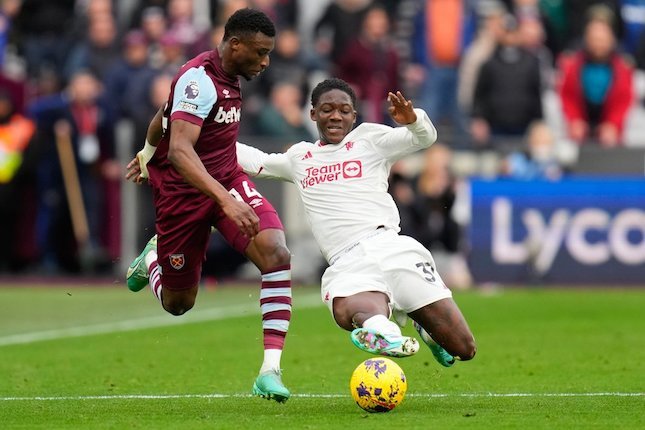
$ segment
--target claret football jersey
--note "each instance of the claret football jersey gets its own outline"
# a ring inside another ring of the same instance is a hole
[[[166,185],[183,188],[188,191],[192,188],[174,168],[167,158],[170,136],[174,121],[183,120],[201,127],[201,132],[194,148],[207,170],[215,179],[224,184],[231,178],[242,172],[237,162],[235,147],[240,125],[242,100],[239,79],[226,74],[221,66],[221,60],[217,51],[213,50],[200,54],[182,66],[173,81],[168,101],[164,110],[163,126],[165,131],[154,157],[148,165],[151,183],[156,186]]]

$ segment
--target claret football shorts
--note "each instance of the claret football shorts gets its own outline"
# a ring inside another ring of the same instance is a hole
[[[252,239],[243,235],[233,221],[227,217],[215,202],[201,192],[173,192],[173,190],[155,190],[154,195],[157,213],[158,261],[162,269],[162,285],[169,290],[179,290],[191,288],[199,283],[211,232],[211,226],[214,226],[225,239],[235,250],[243,254]],[[234,180],[224,186],[237,198],[249,204],[260,218],[260,231],[267,229],[284,229],[276,211],[267,199],[256,190],[254,184],[245,174],[241,174]],[[216,260],[211,264],[219,264]]]

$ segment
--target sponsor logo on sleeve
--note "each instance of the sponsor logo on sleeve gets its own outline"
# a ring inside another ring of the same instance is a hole
[[[197,112],[198,106],[194,104],[188,102],[182,101],[180,101],[178,105],[178,109],[183,111],[190,112]]]

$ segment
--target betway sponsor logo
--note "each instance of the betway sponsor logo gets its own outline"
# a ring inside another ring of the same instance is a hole
[[[566,209],[558,209],[548,218],[537,209],[530,208],[523,210],[519,217],[523,228],[526,232],[524,238],[513,237],[513,206],[511,200],[499,197],[492,202],[492,255],[495,262],[502,264],[522,264],[532,260],[537,270],[543,274],[550,270],[559,252],[563,249],[578,263],[589,266],[605,264],[613,258],[625,265],[645,265],[645,211],[637,208],[628,208],[613,214],[601,208],[587,207],[574,212]]]
[[[229,111],[224,111],[223,107],[220,106],[213,120],[213,121],[221,124],[222,123],[231,124],[229,123],[239,122],[241,118],[241,109],[237,109],[235,106],[231,107]]]
[[[347,161],[319,167],[310,167],[305,170],[307,176],[300,182],[303,189],[322,183],[326,183],[338,181],[340,179],[348,179],[362,177],[362,164],[360,160],[350,160],[352,161]]]

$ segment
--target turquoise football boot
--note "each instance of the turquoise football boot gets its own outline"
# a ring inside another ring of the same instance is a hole
[[[270,370],[260,374],[256,379],[253,386],[252,394],[270,400],[274,400],[280,403],[286,402],[290,396],[290,391],[283,385],[281,378],[281,372],[276,370]]]
[[[436,343],[426,331],[415,321],[413,323],[414,327],[417,331],[424,342],[430,349],[432,353],[435,358],[442,366],[447,367],[451,367],[455,362],[455,358],[450,354],[442,347]]]
[[[157,235],[154,235],[148,242],[139,256],[135,258],[127,270],[126,277],[127,288],[134,292],[138,292],[147,286],[149,281],[149,274],[145,262],[145,256],[151,251],[157,249]]]

